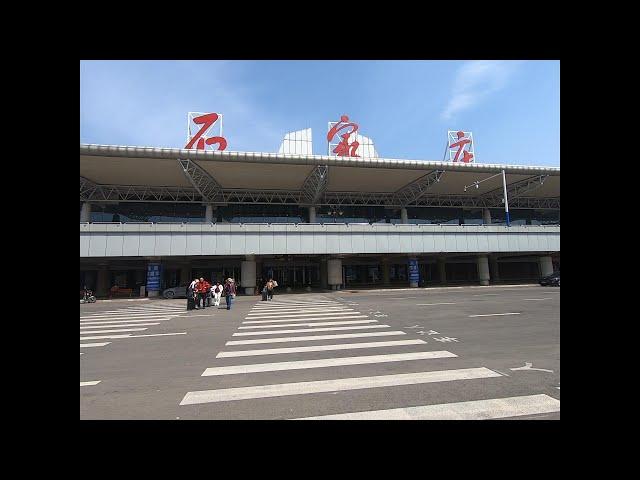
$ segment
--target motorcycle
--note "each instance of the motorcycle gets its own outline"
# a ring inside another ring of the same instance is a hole
[[[86,303],[94,303],[96,302],[96,298],[91,290],[85,289],[83,298],[79,299],[81,304]]]

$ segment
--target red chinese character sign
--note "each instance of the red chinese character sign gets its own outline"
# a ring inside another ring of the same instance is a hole
[[[198,150],[205,150],[207,145],[213,149],[212,145],[218,145],[217,151],[221,151],[226,149],[227,143],[226,139],[222,137],[222,114],[212,113],[189,112],[188,117],[188,132],[187,143],[184,149],[190,149],[194,148]],[[213,136],[217,129],[218,134]]]
[[[456,131],[448,131],[449,161],[469,163],[474,161],[474,146],[472,132]]]
[[[329,155],[334,152],[337,156],[354,157],[360,157],[357,153],[357,149],[359,145],[359,141],[355,140],[349,144],[349,139],[351,135],[357,136],[354,134],[359,128],[357,124],[349,122],[349,117],[346,115],[342,115],[339,122],[328,122],[329,130],[327,136]],[[339,132],[344,130],[345,131],[338,136],[342,139],[337,143],[331,143]]]

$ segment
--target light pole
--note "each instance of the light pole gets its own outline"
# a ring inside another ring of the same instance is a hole
[[[510,219],[508,206],[507,189],[506,182],[506,178],[504,168],[502,171],[503,186],[504,198],[505,209],[506,221],[507,226],[510,226]]]

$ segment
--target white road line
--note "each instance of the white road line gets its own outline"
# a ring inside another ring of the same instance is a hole
[[[528,301],[543,300],[547,300],[551,299],[550,297],[548,298],[528,298],[522,299]]]
[[[485,294],[475,294],[471,296],[497,296],[501,294],[493,293],[487,293]]]
[[[344,306],[344,303],[334,302],[321,302],[317,303],[283,303],[275,304],[271,303],[265,304],[256,304],[251,308],[258,309],[263,309],[267,310],[281,308],[312,308],[327,307]]]
[[[324,420],[480,420],[559,412],[561,402],[547,395],[542,394],[473,401],[461,402],[382,410],[368,411],[301,418],[299,420],[319,419]]]
[[[456,357],[458,356],[447,351],[430,351],[426,352],[418,352],[394,354],[349,357],[329,358],[321,359],[270,363],[239,365],[207,368],[201,376],[212,376],[277,371],[332,367],[336,366],[368,364],[383,363],[440,358],[447,358]]]
[[[111,320],[124,319],[133,319],[155,317],[170,317],[175,315],[164,313],[150,313],[148,314],[132,314],[114,315],[104,316],[106,315],[94,316],[88,316],[80,317],[80,321],[102,320],[106,320],[113,319]]]
[[[96,336],[80,337],[80,341],[91,340],[113,339],[122,338],[126,338],[131,336],[131,334],[124,334],[122,335],[114,335]]]
[[[283,317],[292,318],[317,317],[333,315],[342,315],[359,314],[362,312],[354,311],[350,311],[348,312],[339,312],[319,313],[297,314],[271,314],[267,315],[263,314],[257,315],[247,315],[247,319],[257,319],[280,318],[285,318]]]
[[[390,331],[386,332],[381,332],[361,333],[347,334],[325,335],[317,335],[294,337],[280,337],[264,339],[230,341],[226,342],[226,346],[235,345],[255,344],[270,343],[282,343],[306,341],[311,341],[326,340],[344,338],[355,338],[381,336],[391,336],[406,335],[406,333],[402,331]]]
[[[442,303],[437,303],[419,304],[415,304],[418,306],[427,306],[444,305],[454,305],[458,303],[444,302]]]
[[[347,320],[363,318],[368,318],[368,315],[349,315],[351,316],[346,316],[311,318],[296,318],[273,320],[247,320],[242,323],[245,324],[256,324],[275,323],[279,323],[297,321],[313,321],[336,320]]]
[[[231,336],[237,336],[268,335],[288,333],[299,333],[329,331],[354,330],[361,329],[367,329],[390,328],[390,325],[360,325],[356,326],[331,327],[315,328],[294,329],[284,330],[260,331],[235,333]]]
[[[177,333],[172,333],[152,334],[132,335],[129,335],[128,338],[152,337],[161,336],[184,335],[188,333],[186,332],[175,332]]]
[[[80,352],[80,355],[85,354],[82,352]]]
[[[170,318],[150,318],[148,319],[122,320],[110,321],[112,320],[84,322],[79,323],[81,326],[88,325],[99,325],[112,326],[110,325],[116,326],[120,324],[144,324],[141,322],[163,322],[173,320]]]
[[[276,314],[297,313],[329,312],[350,311],[355,309],[348,307],[329,307],[327,308],[309,308],[293,309],[279,310],[275,311],[270,309],[265,312],[265,310],[253,310],[248,313],[248,315]]]
[[[82,326],[81,325],[80,330],[84,330],[100,328],[111,327],[130,327],[147,326],[151,326],[158,325],[161,323],[139,323],[135,324],[113,325],[100,325]]]
[[[102,330],[94,331],[80,332],[81,336],[83,334],[96,334],[113,333],[128,332],[139,331],[143,331],[148,329],[146,328],[132,328],[128,329],[122,329]]]
[[[335,306],[306,307],[295,307],[263,308],[255,308],[251,309],[250,313],[267,313],[271,312],[275,313],[291,311],[301,311],[310,310],[314,311],[329,310],[336,310],[349,309],[350,307],[343,305],[337,305]]]
[[[315,327],[320,326],[339,325],[358,324],[373,323],[377,323],[377,320],[355,320],[351,321],[322,322],[312,323],[293,323],[278,325],[261,325],[241,326],[237,329],[260,329],[273,328],[296,327]]]
[[[497,377],[502,376],[484,367],[463,369],[374,376],[345,378],[340,379],[265,385],[188,392],[179,405],[186,405],[273,397],[353,390],[429,383]]]
[[[103,342],[101,343],[96,343],[80,344],[80,348],[96,347],[100,347],[105,346],[111,343],[112,342]]]
[[[87,381],[85,382],[80,382],[80,386],[88,386],[95,385],[101,382],[102,381]]]
[[[489,314],[485,314],[469,315],[469,317],[478,317],[497,316],[514,315],[518,315],[522,313],[515,312],[511,312],[509,313],[503,313]]]
[[[410,340],[387,341],[377,342],[368,342],[311,346],[278,348],[253,350],[233,351],[223,351],[217,354],[216,358],[242,357],[247,356],[257,356],[279,354],[313,352],[324,351],[345,350],[369,348],[376,348],[396,346],[419,345],[423,345],[428,342],[418,339]]]

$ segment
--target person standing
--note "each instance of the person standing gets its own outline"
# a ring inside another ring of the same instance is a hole
[[[206,306],[206,295],[207,291],[206,284],[204,280],[204,278],[200,278],[197,287],[198,294],[198,298],[197,302],[199,306],[201,303],[201,307],[203,310]]]
[[[218,307],[220,303],[223,287],[220,283],[221,282],[217,281],[215,286],[212,286],[212,288],[214,299],[214,306]]]
[[[232,278],[228,278],[226,283],[225,286],[225,296],[227,308],[227,310],[231,310],[232,301],[236,294],[236,288],[235,283]]]
[[[270,279],[267,283],[266,285],[267,289],[267,298],[270,302],[273,298],[273,293],[274,285],[273,280]]]
[[[193,285],[195,285],[195,283],[193,282],[187,286],[186,294],[187,300],[187,311],[195,309],[194,292]]]

